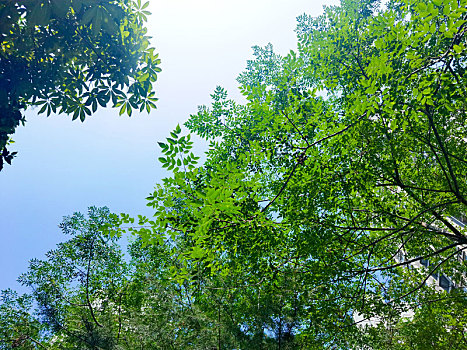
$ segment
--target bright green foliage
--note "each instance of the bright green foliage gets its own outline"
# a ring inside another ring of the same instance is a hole
[[[97,231],[89,220],[76,219],[89,235],[83,246],[74,241],[44,262],[34,262],[24,280],[40,287],[34,294],[49,325],[55,318],[86,337],[88,343],[111,348],[144,343],[144,348],[189,348],[248,349],[397,348],[433,348],[436,335],[442,347],[463,347],[462,333],[465,322],[465,293],[458,287],[455,297],[426,284],[430,275],[446,275],[457,285],[465,285],[467,231],[462,226],[467,210],[467,182],[465,89],[467,0],[452,1],[390,0],[381,7],[377,1],[347,0],[340,6],[327,8],[321,18],[299,17],[298,29],[299,49],[282,58],[269,47],[255,49],[256,58],[238,78],[247,103],[232,102],[223,88],[214,90],[212,107],[202,107],[184,126],[210,142],[204,165],[197,165],[198,158],[191,152],[191,142],[178,125],[162,147],[160,162],[174,174],[155,187],[147,202],[155,211],[154,218],[106,215]],[[129,224],[128,230],[140,236],[129,251],[133,259],[127,266],[111,244],[124,229],[119,223]],[[356,316],[385,320],[377,329],[359,330],[354,324]],[[72,271],[89,271],[91,285],[84,279],[71,283]],[[396,320],[402,311],[415,310],[414,321]],[[96,243],[105,248],[97,256],[92,252]],[[60,295],[70,295],[74,307]],[[425,266],[412,267],[422,259]],[[70,337],[62,344],[73,344]]]
[[[0,295],[0,349],[5,350],[14,348],[27,349],[34,349],[41,345],[40,341],[41,333],[45,328],[35,319],[31,313],[33,299],[29,296],[20,296],[15,292],[11,290],[3,290]]]
[[[386,319],[384,323],[380,323],[378,326],[365,329],[361,332],[361,338],[357,337],[360,344],[366,344],[365,349],[418,350],[464,349],[467,348],[467,340],[465,337],[465,321],[467,317],[465,305],[465,297],[454,294],[436,303],[429,303],[423,304],[415,309],[415,315],[411,318],[402,318],[393,312],[392,318]]]
[[[192,266],[200,264],[205,278],[219,274],[227,279],[223,289],[235,289],[237,284],[253,285],[277,301],[279,294],[287,308],[277,312],[263,305],[273,320],[279,319],[295,306],[293,335],[346,347],[345,330],[352,330],[355,312],[367,317],[410,308],[424,298],[434,298],[425,285],[428,275],[443,272],[457,284],[465,284],[466,265],[460,257],[467,243],[467,232],[452,219],[461,219],[467,210],[466,107],[465,90],[467,1],[429,2],[418,0],[390,1],[381,7],[377,1],[349,1],[330,7],[318,18],[300,16],[297,30],[300,48],[284,57],[274,54],[270,46],[255,50],[256,58],[238,78],[248,103],[242,105],[228,99],[224,89],[216,88],[211,108],[203,107],[184,125],[211,143],[206,162],[195,169],[176,169],[172,178],[165,179],[147,199],[156,211],[152,231],[165,232],[173,238],[184,237],[186,243],[179,257],[184,267],[174,273],[182,280],[192,280]],[[166,157],[160,160],[174,168],[179,155],[162,146]],[[412,269],[410,264],[429,259],[429,268]],[[262,335],[266,323],[254,315]],[[293,275],[293,288],[284,282]],[[284,288],[296,293],[278,292]],[[147,243],[156,238],[148,234]]]
[[[19,281],[24,285],[32,289],[32,296],[37,304],[39,318],[53,334],[56,344],[78,344],[80,348],[109,348],[114,344],[121,304],[129,271],[129,267],[116,243],[116,238],[110,238],[102,234],[99,230],[104,224],[113,224],[108,209],[91,207],[87,218],[79,213],[66,217],[60,226],[64,234],[72,236],[68,241],[58,244],[57,248],[48,252],[45,260],[32,259],[28,272],[20,276]]]
[[[274,349],[277,345],[273,337],[262,334],[265,327],[273,335],[280,324],[284,332],[282,349],[288,349],[288,326],[293,328],[293,313],[281,298],[275,300],[273,291],[260,286],[242,286],[232,289],[227,288],[232,282],[241,283],[243,279],[220,275],[216,278],[204,278],[206,267],[194,262],[189,268],[192,278],[179,283],[173,277],[173,270],[183,268],[178,255],[189,242],[183,238],[145,246],[139,238],[129,244],[126,259],[122,254],[117,235],[112,238],[102,233],[104,228],[117,224],[108,209],[90,207],[87,217],[78,213],[64,219],[61,225],[63,232],[72,237],[47,253],[44,260],[32,259],[28,272],[20,276],[20,281],[31,289],[32,295],[18,296],[13,291],[3,291],[0,306],[0,349],[37,349],[41,348],[54,349],[184,349],[191,348],[204,349],[225,348],[257,349],[261,348]],[[279,312],[278,308],[284,311],[282,319],[271,318],[271,314]],[[283,286],[277,285],[282,293],[292,293]]]
[[[151,111],[157,99],[151,85],[156,80],[160,61],[150,46],[144,23],[149,13],[146,9],[149,4],[130,0],[46,0],[31,0],[18,2],[6,0],[0,0],[0,120],[0,171],[4,160],[9,164],[14,155],[6,149],[8,138],[19,124],[25,122],[24,111],[31,106],[39,106],[39,114],[64,113],[82,121],[96,111],[99,106],[105,107],[110,103],[115,107],[120,107],[120,114],[131,115],[133,109]]]
[[[301,333],[299,326],[307,315],[300,311],[301,305],[313,299],[313,295],[302,293],[306,288],[297,284],[297,274],[279,276],[271,283],[264,279],[254,284],[245,284],[245,276],[237,275],[226,276],[209,274],[201,261],[194,262],[189,268],[191,277],[178,284],[173,277],[172,270],[181,268],[179,256],[188,242],[183,237],[175,241],[169,239],[162,244],[143,245],[140,238],[128,245],[128,257],[123,259],[116,237],[111,239],[101,233],[103,227],[116,224],[106,208],[90,208],[88,218],[78,213],[65,219],[61,226],[65,234],[70,234],[71,238],[47,254],[45,260],[33,260],[28,272],[21,277],[21,281],[32,288],[32,295],[19,296],[11,290],[2,291],[0,306],[0,349],[133,349],[137,348],[152,349],[316,349],[327,348],[319,341],[320,334]],[[384,317],[386,321],[377,327],[350,334],[346,341],[351,348],[376,349],[425,349],[462,348],[465,307],[462,295],[452,295],[438,303],[426,303],[417,308],[413,321],[401,319],[396,309]]]

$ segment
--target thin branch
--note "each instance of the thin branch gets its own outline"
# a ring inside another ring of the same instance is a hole
[[[44,349],[48,349],[48,347],[47,347],[40,342],[36,340],[30,336],[27,336],[28,339],[31,340],[31,341],[39,346]]]
[[[283,184],[281,188],[276,195],[261,211],[261,212],[265,212],[277,199],[282,193],[285,189],[287,187],[288,183],[293,175],[299,164],[299,162],[297,161],[291,171],[285,182]]]
[[[401,296],[394,298],[388,301],[386,304],[388,306],[394,302],[400,300],[401,300],[413,293],[417,291],[423,287],[434,272],[443,264],[457,254],[462,251],[466,249],[467,249],[467,247],[455,251],[455,252],[451,254],[436,265],[430,272],[423,281],[414,288],[409,291]],[[366,317],[359,321],[354,322],[348,325],[343,326],[339,327],[342,329],[354,326],[358,324],[363,322],[368,321],[372,318],[370,317]]]
[[[90,301],[89,294],[89,278],[91,262],[93,254],[94,246],[92,241],[91,248],[91,250],[88,262],[86,277],[86,295],[87,305],[90,311],[91,316],[93,320],[97,326],[102,328],[103,326],[98,321],[95,316],[93,308]]]
[[[433,269],[431,269],[429,273],[421,283],[415,288],[403,295],[396,298],[392,299],[389,303],[393,302],[397,300],[400,300],[420,289],[425,285],[428,280],[437,269],[443,264],[460,252],[466,249],[467,249],[467,247],[465,247],[457,250],[438,263]]]
[[[304,136],[300,130],[298,128],[288,116],[288,113],[281,111],[282,113],[292,125],[297,131],[305,142],[306,142],[308,146],[310,146],[308,140]]]
[[[332,134],[326,136],[314,142],[307,147],[307,149],[312,147],[326,140],[334,137],[345,132],[346,131],[357,124],[365,115],[366,117],[366,112],[359,116],[356,121],[347,126],[340,130]]]
[[[360,254],[367,249],[392,236],[400,232],[402,232],[409,227],[410,224],[414,223],[417,218],[426,212],[432,211],[436,207],[445,204],[443,203],[424,210],[419,213],[413,218],[408,221],[405,225],[400,228],[385,235],[361,247],[361,249],[349,256],[343,258],[327,266],[329,267],[348,260]],[[450,239],[453,240],[453,235],[448,234]],[[438,232],[445,236],[447,235],[442,232]],[[457,241],[456,245],[460,244]]]
[[[447,167],[455,188],[455,192],[456,198],[458,198],[463,204],[467,205],[467,200],[461,195],[458,184],[456,175],[455,174],[450,160],[446,150],[437,129],[434,123],[433,117],[430,111],[428,106],[425,107],[425,113],[428,117],[429,123],[435,135],[437,141],[440,147],[445,159]]]
[[[406,266],[423,259],[425,259],[438,255],[443,252],[450,249],[460,245],[460,243],[454,243],[452,244],[444,247],[438,250],[426,255],[401,262],[393,265],[375,268],[364,270],[355,270],[354,272],[358,273],[382,271],[392,269],[397,267]]]

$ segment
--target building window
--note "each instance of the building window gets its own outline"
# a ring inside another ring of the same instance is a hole
[[[446,276],[442,275],[440,275],[439,282],[439,286],[444,289],[444,290],[449,291],[450,287],[451,284],[449,280]]]

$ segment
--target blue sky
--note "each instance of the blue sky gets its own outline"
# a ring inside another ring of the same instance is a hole
[[[246,66],[246,61],[252,58],[252,45],[266,46],[270,41],[278,53],[285,54],[297,46],[294,31],[297,16],[304,13],[315,15],[322,13],[322,4],[337,4],[337,0],[235,0],[150,0],[148,30],[153,43],[162,60],[162,69],[155,87],[158,98],[158,109],[149,114],[135,114],[130,118],[118,115],[118,110],[101,109],[82,123],[63,115],[46,117],[36,115],[38,110],[27,110],[27,125],[17,129],[11,149],[19,152],[18,157],[0,173],[0,290],[8,288],[23,290],[16,281],[19,274],[26,271],[29,259],[40,258],[64,238],[57,226],[63,217],[77,211],[85,212],[89,205],[107,206],[114,212],[151,215],[144,199],[157,183],[166,175],[156,160],[160,153],[156,142],[163,140],[178,123],[182,124],[192,114],[196,112],[198,105],[209,104],[212,91],[218,84],[226,88],[231,96],[241,99],[235,78]]]

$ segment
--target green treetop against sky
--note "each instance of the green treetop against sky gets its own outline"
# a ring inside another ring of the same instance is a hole
[[[362,348],[413,349],[467,348],[463,335],[465,290],[456,287],[449,295],[426,283],[430,276],[448,276],[452,285],[465,286],[467,233],[464,225],[467,202],[467,181],[465,92],[467,1],[386,1],[348,1],[326,8],[322,16],[302,15],[297,18],[297,49],[281,56],[269,45],[254,47],[254,55],[237,79],[243,99],[231,99],[223,87],[212,88],[211,104],[203,106],[159,141],[159,163],[168,172],[147,198],[150,216],[114,215],[106,209],[91,208],[87,219],[79,214],[66,218],[60,228],[73,237],[46,255],[45,259],[33,260],[19,281],[32,288],[43,323],[39,325],[28,311],[30,301],[10,292],[4,295],[4,305],[12,305],[25,320],[17,322],[7,307],[2,309],[9,321],[3,327],[20,332],[9,343],[19,339],[32,346],[51,344],[41,326],[57,335],[63,344],[79,344],[88,348],[115,348],[145,341],[148,348],[184,347],[266,349]],[[124,263],[116,242],[124,231],[133,233],[135,242],[128,247],[132,262]],[[377,329],[366,330],[355,326],[355,313],[366,319],[384,319]],[[148,329],[138,315],[148,315],[157,325],[161,314],[167,328]],[[193,137],[204,139],[208,151],[193,148]],[[413,310],[414,321],[400,319],[401,312]],[[151,314],[154,299],[160,306],[160,314]],[[423,259],[424,267],[412,268]]]

